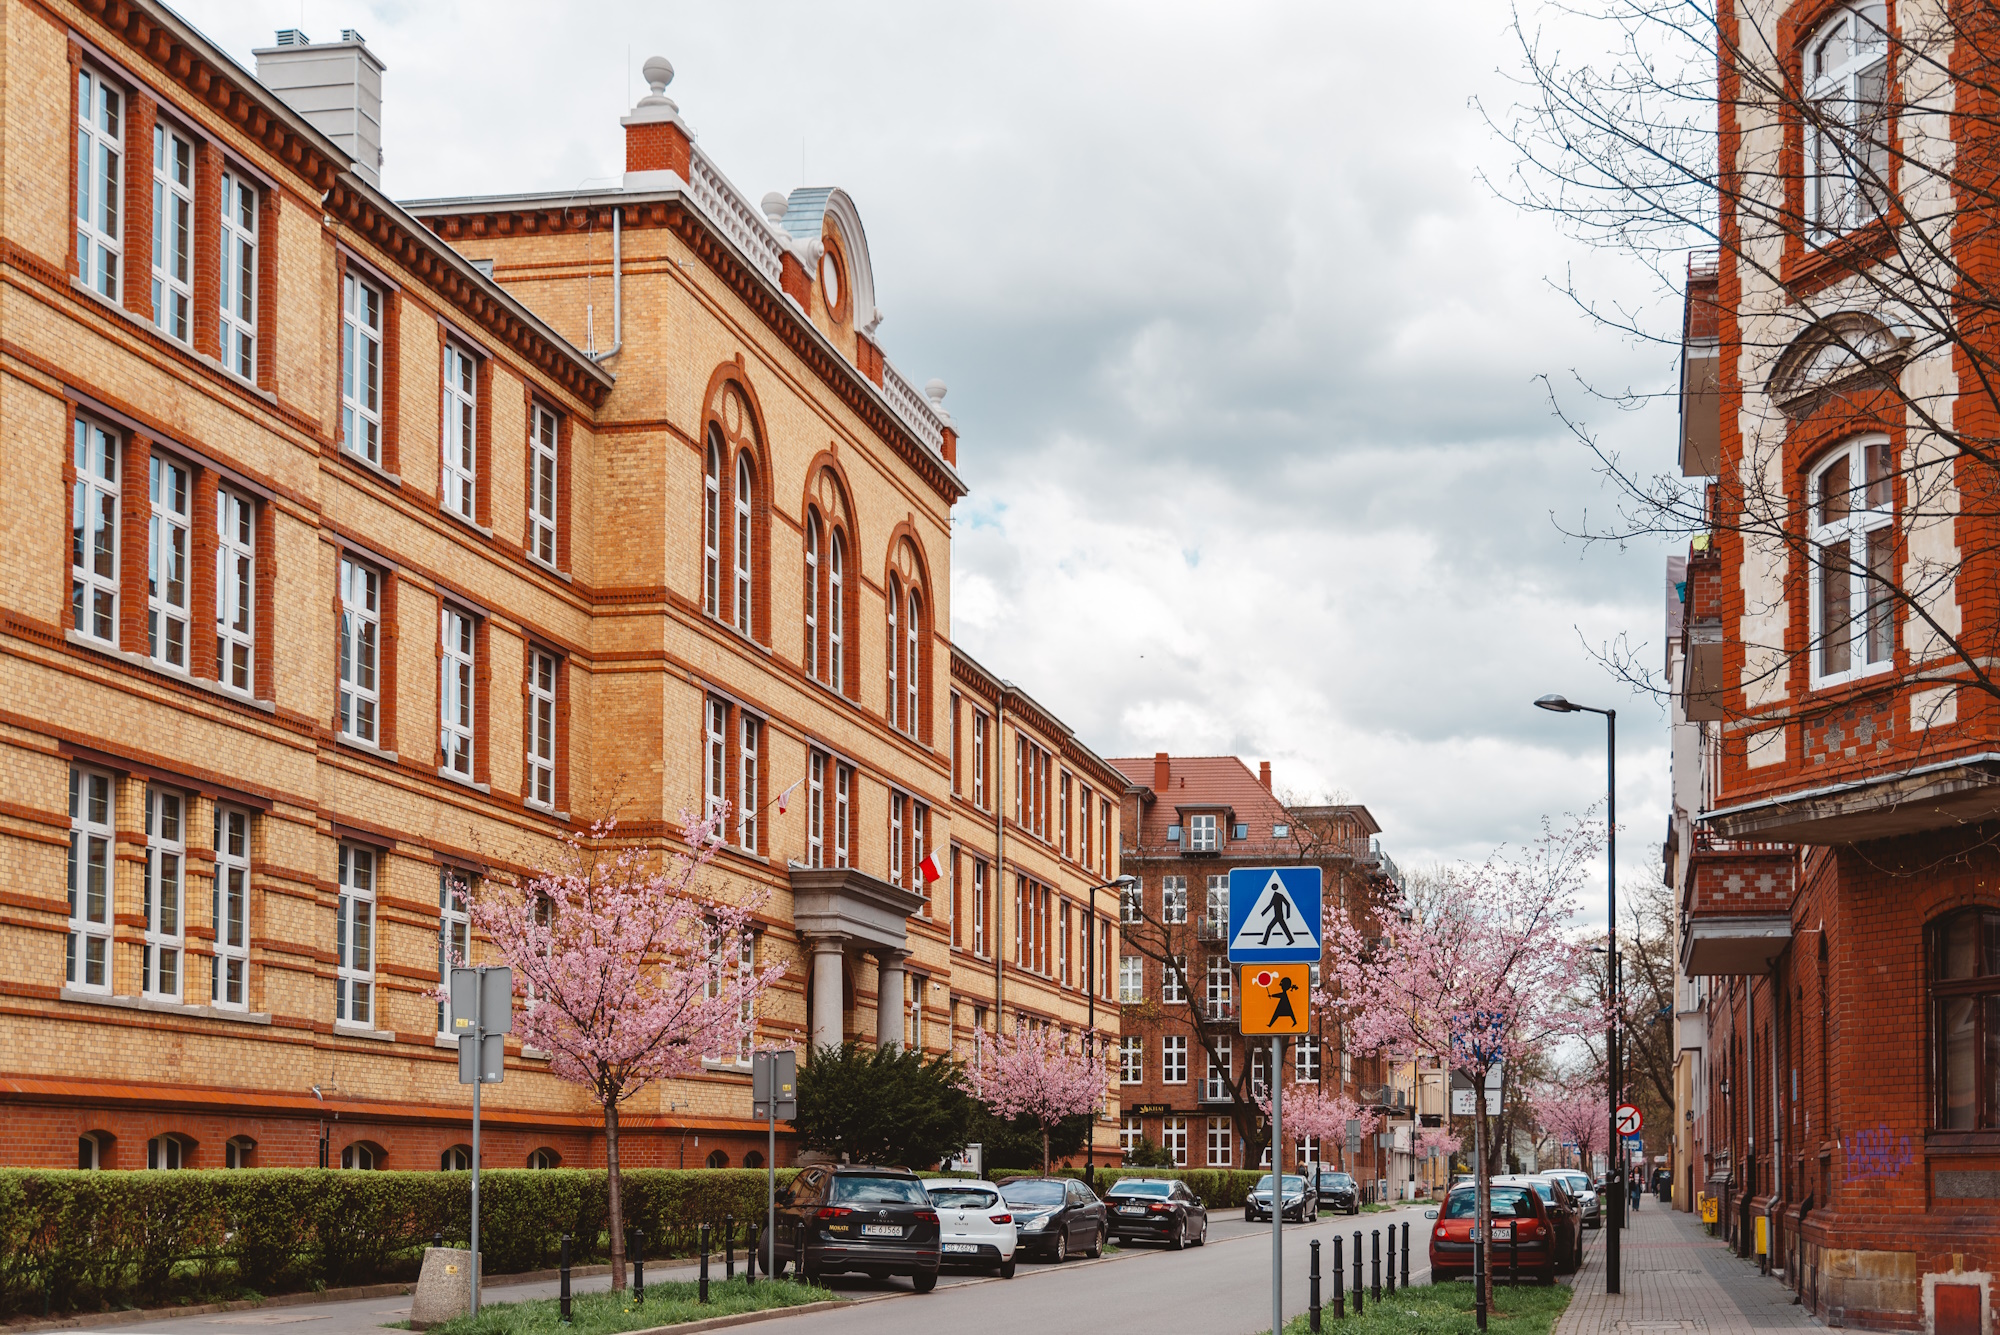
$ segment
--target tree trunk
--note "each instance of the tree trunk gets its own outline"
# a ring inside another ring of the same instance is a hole
[[[610,1279],[612,1291],[623,1291],[626,1286],[624,1268],[624,1238],[619,1157],[619,1130],[617,1101],[614,1097],[606,1100],[604,1107],[608,1173],[607,1177]]]
[[[1490,1316],[1492,1312],[1493,1270],[1494,1255],[1490,1203],[1490,1145],[1476,1144],[1474,1159],[1475,1183],[1475,1225],[1479,1238],[1475,1254],[1483,1253],[1485,1260],[1474,1278],[1482,1290],[1479,1300]],[[1475,1141],[1483,1140],[1486,1124],[1485,1072],[1482,1068],[1474,1077],[1475,1105]]]
[[[1043,1122],[1042,1127],[1042,1139],[1044,1155],[1043,1175],[1048,1177],[1050,1170],[1050,1131],[1048,1122]]]

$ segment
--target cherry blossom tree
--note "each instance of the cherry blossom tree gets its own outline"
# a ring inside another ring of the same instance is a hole
[[[1461,1137],[1445,1128],[1421,1130],[1414,1143],[1414,1156],[1420,1160],[1443,1157],[1449,1165],[1450,1157],[1460,1152],[1463,1142]]]
[[[972,1093],[999,1118],[1033,1117],[1042,1130],[1044,1174],[1050,1167],[1049,1139],[1051,1127],[1065,1118],[1083,1114],[1095,1115],[1103,1102],[1106,1083],[1105,1059],[1094,1031],[1087,1031],[1074,1047],[1047,1028],[1025,1030],[1009,1041],[1004,1035],[989,1040],[982,1031],[975,1032],[973,1065],[966,1076]]]
[[[587,1087],[603,1110],[607,1149],[611,1273],[614,1288],[624,1288],[624,1248],[619,1147],[619,1105],[647,1084],[697,1071],[704,1057],[739,1051],[754,1000],[787,970],[782,962],[758,970],[743,963],[754,900],[729,905],[700,893],[698,880],[714,855],[727,815],[726,805],[699,822],[682,812],[687,843],[664,858],[654,849],[612,842],[614,822],[596,823],[586,835],[568,837],[554,863],[518,886],[490,882],[466,904],[471,921],[512,968],[516,993],[528,999],[513,1026],[523,1045],[547,1051],[554,1076]]]
[[[1349,1122],[1358,1122],[1361,1136],[1373,1135],[1382,1120],[1379,1113],[1322,1084],[1295,1084],[1284,1089],[1281,1106],[1283,1133],[1289,1139],[1321,1140],[1323,1148],[1328,1141],[1344,1146]],[[1272,1116],[1269,1092],[1258,1097],[1257,1106],[1267,1120]],[[1274,1155],[1274,1164],[1282,1164],[1282,1158]]]
[[[1601,843],[1601,827],[1580,819],[1559,832],[1545,824],[1542,836],[1523,851],[1501,850],[1480,866],[1445,869],[1446,890],[1402,911],[1379,911],[1371,923],[1329,910],[1324,925],[1328,964],[1316,1006],[1345,1020],[1354,1049],[1381,1050],[1403,1061],[1422,1055],[1440,1057],[1447,1069],[1467,1075],[1476,1092],[1475,1129],[1485,1125],[1487,1073],[1513,1052],[1526,1054],[1601,1022],[1601,1012],[1573,998],[1573,980],[1582,971],[1585,948],[1570,937],[1578,893]],[[1477,1217],[1483,1234],[1487,1224],[1490,1170],[1485,1154],[1475,1154]]]
[[[1581,1159],[1584,1171],[1590,1172],[1590,1157],[1597,1145],[1605,1143],[1610,1117],[1608,1097],[1602,1089],[1590,1090],[1551,1084],[1543,1087],[1532,1096],[1531,1103],[1536,1118],[1559,1142],[1574,1145]]]

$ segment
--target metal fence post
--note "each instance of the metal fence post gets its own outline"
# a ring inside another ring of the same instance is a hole
[[[1518,1273],[1520,1220],[1516,1217],[1510,1230],[1509,1285],[1518,1287],[1519,1277]]]
[[[724,1214],[725,1280],[734,1280],[734,1223],[733,1214]]]
[[[757,1266],[757,1246],[759,1226],[755,1219],[746,1223],[746,1263],[745,1270],[746,1286],[754,1285]]]
[[[710,1225],[704,1223],[699,1226],[698,1239],[700,1251],[698,1289],[698,1302],[705,1305],[709,1302],[709,1269]]]
[[[630,1232],[634,1240],[633,1251],[635,1302],[642,1305],[644,1301],[644,1230],[634,1227]]]
[[[1381,1277],[1381,1231],[1377,1229],[1371,1232],[1370,1296],[1373,1301],[1380,1302],[1382,1292]]]
[[[1334,1250],[1332,1268],[1334,1287],[1333,1305],[1335,1317],[1345,1318],[1345,1306],[1344,1285],[1345,1269],[1343,1251],[1343,1240],[1337,1233],[1333,1239]]]
[[[1410,1221],[1405,1221],[1402,1226],[1401,1264],[1404,1286],[1408,1287],[1410,1283]]]
[[[1353,1234],[1353,1260],[1352,1285],[1355,1316],[1361,1316],[1364,1310],[1364,1269],[1363,1236],[1358,1228]]]
[[[1392,1222],[1388,1228],[1386,1255],[1386,1274],[1385,1291],[1393,1295],[1397,1287],[1396,1226]]]
[[[1321,1279],[1320,1264],[1320,1241],[1314,1240],[1309,1243],[1310,1255],[1309,1286],[1309,1327],[1313,1335],[1318,1335],[1321,1327],[1320,1283]]]
[[[571,1235],[564,1233],[561,1237],[560,1266],[560,1280],[559,1303],[561,1324],[568,1325],[572,1323],[571,1282]]]

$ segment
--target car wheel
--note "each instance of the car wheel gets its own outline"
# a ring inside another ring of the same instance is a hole
[[[1347,1212],[1350,1216],[1357,1216],[1359,1212],[1359,1206],[1358,1202],[1355,1204],[1350,1206]]]
[[[1051,1260],[1057,1264],[1063,1264],[1068,1258],[1067,1229],[1065,1228],[1057,1232],[1054,1244],[1051,1249]]]
[[[1246,1207],[1244,1214],[1245,1222],[1255,1222],[1255,1216],[1251,1210]]]
[[[1170,1250],[1178,1251],[1183,1249],[1186,1245],[1186,1226],[1184,1220],[1176,1223],[1173,1231],[1168,1240],[1168,1246]]]
[[[1016,1272],[1016,1258],[1010,1257],[998,1267],[998,1276],[1003,1279],[1012,1279]]]
[[[918,1294],[928,1294],[936,1288],[939,1276],[935,1270],[928,1272],[918,1272],[911,1277],[914,1292]]]
[[[1108,1237],[1108,1230],[1101,1226],[1094,1234],[1092,1246],[1084,1253],[1088,1257],[1094,1259],[1102,1256]]]
[[[805,1284],[817,1284],[821,1278],[820,1272],[812,1265],[809,1252],[801,1239],[795,1246],[799,1277]]]
[[[1314,1203],[1308,1222],[1318,1222],[1319,1214],[1317,1202]]]

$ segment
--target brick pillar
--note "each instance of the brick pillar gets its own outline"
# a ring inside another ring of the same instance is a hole
[[[221,281],[220,228],[221,153],[215,145],[203,141],[196,149],[194,191],[194,249],[192,282],[193,304],[192,333],[195,349],[215,357],[220,355],[220,285]]]
[[[195,471],[191,505],[190,640],[190,673],[197,678],[211,680],[217,678],[215,623],[218,475],[213,468],[203,467]]]
[[[148,600],[148,565],[150,534],[150,438],[134,433],[127,437],[120,475],[119,590],[120,611],[118,636],[119,648],[144,656],[151,654],[147,632]]]
[[[124,308],[143,319],[152,320],[151,276],[153,229],[152,189],[153,185],[153,136],[157,105],[151,98],[136,93],[128,98],[124,131],[124,215],[122,228],[124,279],[122,294]]]

